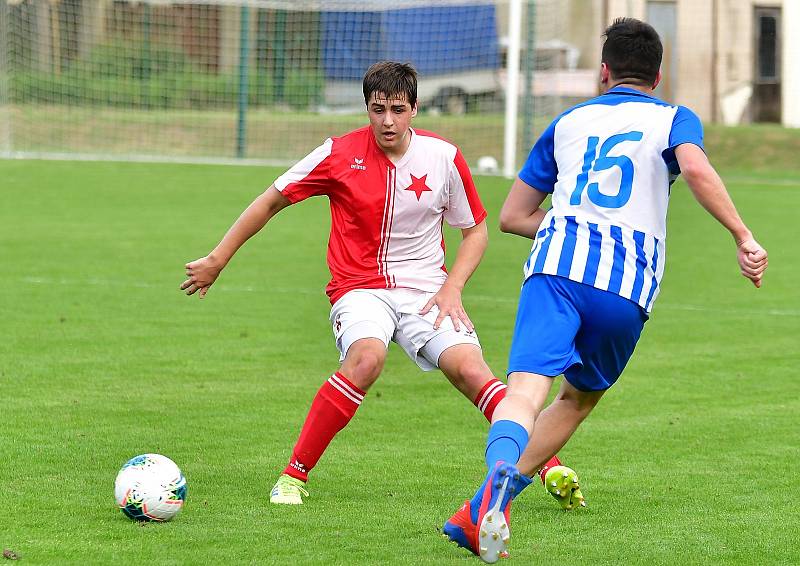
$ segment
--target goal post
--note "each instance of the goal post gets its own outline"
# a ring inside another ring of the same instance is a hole
[[[9,10],[6,2],[0,2],[0,157],[6,157],[11,155],[12,147],[12,136],[11,131],[12,123],[10,94],[9,89],[10,75],[9,62],[10,60],[8,51],[9,45],[7,30],[9,30],[8,16]]]

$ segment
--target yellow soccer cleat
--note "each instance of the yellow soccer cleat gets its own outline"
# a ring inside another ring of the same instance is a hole
[[[545,473],[544,483],[547,490],[559,503],[564,510],[571,510],[578,506],[582,507],[586,507],[585,499],[580,489],[578,479],[576,472],[567,466],[560,465],[551,468]]]
[[[309,497],[309,494],[305,488],[306,483],[283,473],[278,479],[271,492],[270,497],[270,502],[274,504],[298,505],[303,504],[303,496]]]

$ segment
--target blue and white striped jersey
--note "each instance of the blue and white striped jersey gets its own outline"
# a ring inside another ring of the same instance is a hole
[[[558,275],[618,294],[633,301],[649,312],[658,293],[665,262],[666,217],[671,184],[680,172],[673,150],[680,144],[691,143],[703,148],[703,131],[699,118],[686,107],[672,105],[633,89],[617,87],[602,95],[567,110],[551,124],[537,141],[519,175],[520,180],[541,191],[552,193],[552,207],[543,220],[524,270],[526,279],[535,273]]]

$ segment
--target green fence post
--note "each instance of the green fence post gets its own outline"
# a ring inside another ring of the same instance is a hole
[[[273,34],[274,42],[274,95],[276,104],[284,102],[285,94],[286,68],[286,50],[285,41],[286,35],[287,15],[285,10],[277,10],[275,16],[275,33]]]
[[[267,66],[268,38],[268,21],[267,17],[268,13],[266,9],[257,9],[256,42],[255,68],[256,72],[255,85],[256,89],[255,104],[262,107],[266,105],[267,97],[267,93],[266,82],[268,70]]]
[[[236,155],[239,159],[245,157],[246,151],[246,117],[248,102],[248,92],[249,80],[248,71],[249,67],[248,63],[249,53],[249,8],[244,5],[241,9],[239,79],[238,113],[237,128],[237,144]]]
[[[142,33],[142,66],[140,78],[140,91],[141,103],[144,108],[150,108],[151,97],[149,92],[150,80],[152,70],[151,55],[151,7],[149,3],[143,3],[143,10]]]

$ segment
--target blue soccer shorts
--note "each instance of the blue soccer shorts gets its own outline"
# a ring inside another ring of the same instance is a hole
[[[648,316],[639,305],[616,294],[558,276],[536,274],[527,279],[522,288],[509,360],[508,373],[525,372],[554,377],[563,374],[568,382],[581,391],[599,391],[607,389],[615,383],[631,356]]]

